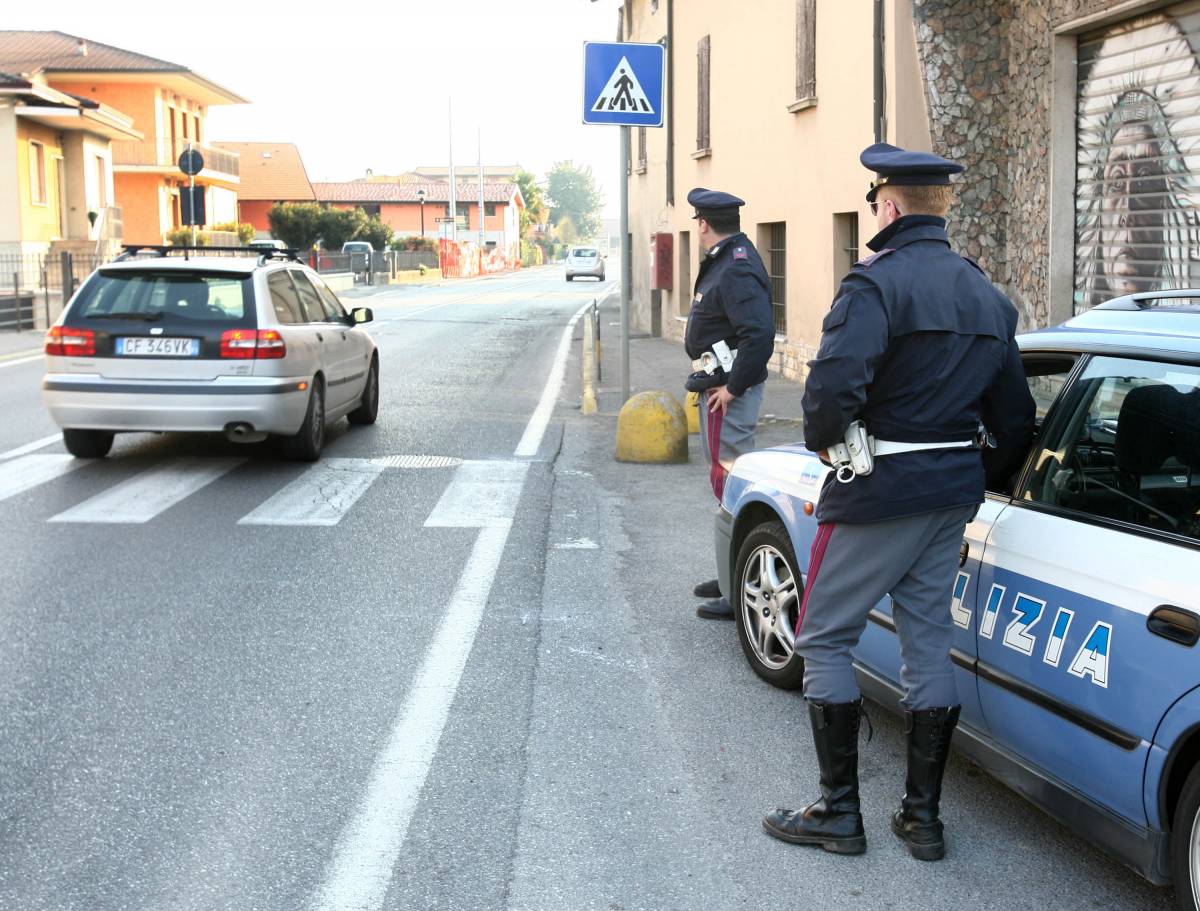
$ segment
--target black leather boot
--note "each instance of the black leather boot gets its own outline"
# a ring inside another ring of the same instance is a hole
[[[907,770],[906,791],[899,811],[892,815],[892,829],[906,844],[913,857],[920,860],[933,861],[943,859],[945,852],[943,826],[939,818],[939,804],[943,777],[953,732],[959,718],[960,706],[953,706],[905,712],[905,725],[907,744]]]
[[[697,584],[693,589],[693,595],[700,598],[709,599],[718,599],[722,597],[719,585],[719,580],[715,579]]]
[[[824,850],[841,854],[862,854],[867,848],[860,807],[857,763],[858,757],[858,736],[862,711],[862,699],[851,703],[835,704],[808,703],[820,774],[821,798],[806,808],[796,811],[777,809],[763,818],[763,827],[770,836],[795,844],[820,845]]]

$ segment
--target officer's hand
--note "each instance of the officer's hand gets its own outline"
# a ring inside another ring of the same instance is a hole
[[[710,413],[716,413],[719,411],[724,416],[728,405],[735,397],[726,386],[716,387],[710,394],[708,401]]]

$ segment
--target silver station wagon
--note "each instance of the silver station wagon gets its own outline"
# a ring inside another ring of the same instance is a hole
[[[117,432],[221,432],[235,442],[258,442],[277,435],[288,458],[313,462],[321,456],[327,425],[346,415],[353,424],[374,424],[378,412],[379,360],[374,342],[360,326],[374,318],[368,308],[348,312],[315,272],[294,260],[294,252],[211,248],[131,247],[117,260],[98,269],[84,283],[46,335],[45,405],[62,431],[67,450],[79,458],[104,458]]]

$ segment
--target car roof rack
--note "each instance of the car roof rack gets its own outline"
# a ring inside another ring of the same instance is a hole
[[[281,259],[299,262],[299,251],[293,247],[284,249],[241,246],[202,246],[180,245],[128,245],[122,245],[123,252],[113,260],[119,262],[135,258],[142,254],[152,254],[159,257],[165,257],[178,253],[182,254],[185,260],[190,258],[189,253],[213,253],[252,254],[257,257],[259,266],[272,259]]]
[[[1149,292],[1140,292],[1123,296],[1099,304],[1091,309],[1109,311],[1141,311],[1161,309],[1186,311],[1194,308],[1200,310],[1200,289],[1180,289]]]

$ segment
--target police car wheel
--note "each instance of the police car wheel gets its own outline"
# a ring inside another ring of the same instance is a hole
[[[1200,906],[1200,766],[1196,766],[1188,776],[1177,802],[1172,829],[1172,839],[1170,853],[1170,866],[1175,889],[1177,907],[1183,911],[1196,911]]]
[[[731,594],[739,641],[752,669],[760,677],[778,688],[792,690],[800,689],[803,681],[803,659],[794,654],[794,631],[803,594],[803,582],[786,527],[778,520],[757,525],[743,540],[738,552]]]

